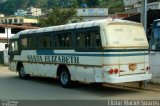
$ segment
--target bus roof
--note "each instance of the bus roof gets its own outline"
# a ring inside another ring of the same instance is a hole
[[[135,23],[137,22],[133,22],[125,20],[111,19],[106,19],[104,20],[98,20],[85,22],[75,23],[63,25],[54,26],[41,28],[35,29],[25,30],[18,33],[11,37],[10,39],[15,39],[20,38],[18,37],[22,34],[25,34],[38,33],[45,32],[57,31],[66,30],[73,29],[86,28],[100,26],[103,24],[108,24],[114,22],[120,22],[131,23]]]

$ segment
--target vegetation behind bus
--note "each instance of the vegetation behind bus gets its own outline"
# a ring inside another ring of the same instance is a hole
[[[76,15],[76,10],[74,8],[66,9],[53,8],[50,13],[49,13],[47,17],[43,18],[40,18],[39,21],[39,26],[44,27],[49,26],[62,25],[68,23],[70,19],[71,21],[72,17]]]

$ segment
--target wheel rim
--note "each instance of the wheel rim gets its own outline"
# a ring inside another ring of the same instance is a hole
[[[65,85],[68,83],[68,76],[67,71],[66,73],[65,71],[61,73],[61,82],[64,86]]]
[[[24,68],[23,66],[20,70],[20,75],[21,77],[25,77],[25,73]]]

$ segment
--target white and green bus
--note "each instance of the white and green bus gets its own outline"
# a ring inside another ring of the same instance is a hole
[[[59,79],[60,82],[63,87],[70,87],[74,82],[97,83],[115,83],[132,82],[139,81],[139,82],[151,79],[151,75],[150,71],[148,51],[149,46],[147,40],[144,30],[143,26],[141,24],[129,21],[119,20],[105,19],[107,20],[101,20],[86,22],[70,24],[42,28],[22,31],[18,33],[9,40],[10,44],[9,54],[10,56],[10,70],[18,72],[21,79],[23,79],[31,75],[36,76],[51,77]]]

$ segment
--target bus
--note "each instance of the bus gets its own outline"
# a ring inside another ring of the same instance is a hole
[[[101,84],[108,83],[113,84],[127,82],[140,82],[151,79],[152,75],[150,72],[149,59],[149,55],[148,50],[149,46],[144,29],[142,25],[143,24],[123,20],[110,19],[100,20],[85,22],[62,25],[29,30],[25,30],[18,33],[14,36],[9,39],[9,47],[10,63],[9,70],[15,71],[19,74],[19,78],[24,79],[30,76],[37,76],[46,77],[57,78],[62,86],[67,88],[72,86],[76,82],[80,82],[97,84]]]
[[[160,66],[160,60],[159,62],[160,58],[160,19],[156,19],[156,21],[155,19],[152,25],[151,32],[150,48],[150,62],[151,70],[153,75],[152,82],[159,83],[160,83],[160,70],[159,72]]]

